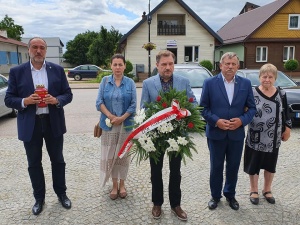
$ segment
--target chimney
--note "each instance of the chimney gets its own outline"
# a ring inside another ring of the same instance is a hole
[[[5,30],[0,30],[0,36],[2,36],[6,38],[8,38],[7,35],[7,31]]]
[[[146,12],[144,10],[142,17],[142,19],[146,18]]]

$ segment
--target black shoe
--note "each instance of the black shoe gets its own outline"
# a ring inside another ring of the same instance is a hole
[[[71,208],[71,203],[70,199],[65,195],[67,194],[63,194],[59,196],[58,197],[58,198],[64,208],[69,209]]]
[[[238,210],[239,208],[239,204],[234,197],[232,198],[227,198],[225,199],[229,202],[229,206],[234,210]]]
[[[215,198],[211,198],[209,202],[208,203],[209,210],[210,208],[211,210],[217,208],[218,204],[220,200],[220,199]]]
[[[265,196],[268,194],[272,194],[272,192],[271,191],[267,191],[267,192],[262,191],[263,195],[268,202],[268,203],[273,204],[275,204],[275,198],[273,196],[269,197]]]
[[[252,196],[251,198],[252,194],[257,194],[258,196],[258,192],[251,192],[250,195],[250,202],[255,205],[258,205],[259,203],[259,197],[255,197],[257,198],[253,197]]]
[[[41,200],[36,200],[36,201],[33,207],[32,208],[32,213],[35,215],[37,215],[41,213],[42,212],[44,203],[45,203],[43,199]]]

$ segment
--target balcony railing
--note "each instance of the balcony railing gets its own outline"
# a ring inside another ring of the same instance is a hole
[[[185,25],[158,25],[157,28],[157,34],[160,35],[185,35],[186,33],[186,29]]]

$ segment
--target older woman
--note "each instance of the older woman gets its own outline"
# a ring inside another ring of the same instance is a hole
[[[275,87],[274,84],[277,78],[277,68],[271,64],[266,64],[261,67],[259,75],[260,85],[253,90],[257,111],[252,121],[248,126],[248,131],[245,145],[244,160],[244,172],[248,173],[250,178],[250,199],[251,203],[256,205],[259,203],[258,182],[260,169],[264,169],[264,186],[262,193],[266,200],[271,204],[275,204],[275,199],[272,194],[271,187],[274,175],[276,171],[276,167],[279,149],[282,141],[286,141],[290,138],[291,121],[288,116],[286,98],[285,92]],[[284,113],[286,120],[283,125],[282,116]],[[283,133],[282,130],[286,130]]]
[[[100,181],[102,188],[111,176],[113,184],[113,186],[109,195],[112,200],[114,200],[119,196],[124,199],[127,195],[125,187],[125,182],[129,168],[130,160],[130,156],[124,156],[122,159],[118,158],[118,152],[129,134],[131,129],[129,128],[133,123],[133,116],[136,110],[136,87],[134,81],[123,74],[126,67],[124,55],[116,54],[111,58],[111,67],[113,74],[103,78],[98,91],[98,96],[96,102],[96,107],[98,111],[101,111],[100,126],[103,130],[101,138]]]

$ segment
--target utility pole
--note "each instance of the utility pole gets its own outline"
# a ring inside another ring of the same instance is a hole
[[[151,40],[150,39],[150,27],[152,18],[150,14],[150,0],[149,1],[149,9],[147,18],[148,24],[148,42],[149,44]],[[151,51],[152,50],[148,49],[148,77],[152,76],[151,75]]]

